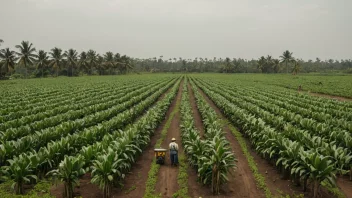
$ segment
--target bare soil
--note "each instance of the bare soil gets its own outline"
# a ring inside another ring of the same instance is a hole
[[[319,93],[305,92],[312,96],[322,97],[326,98],[333,99],[340,101],[352,101],[352,98],[350,98],[339,96],[330,95],[326,94]]]
[[[191,105],[196,128],[199,132],[201,137],[205,136],[204,135],[204,127],[203,125],[201,116],[196,104],[196,100],[192,89],[189,83],[187,84],[189,92],[188,90]]]
[[[238,161],[236,164],[236,168],[230,171],[229,179],[228,183],[223,186],[220,198],[221,197],[251,197],[256,198],[265,197],[264,192],[257,188],[255,180],[252,172],[238,142],[227,125],[223,125],[223,129],[226,133],[226,138],[230,143],[231,149],[234,153]],[[198,89],[210,106],[215,110],[217,114],[222,120],[226,120],[226,119],[219,109],[208,97],[202,90]]]
[[[341,176],[337,178],[337,184],[340,188],[342,192],[346,195],[347,198],[352,198],[352,181],[349,180],[349,176],[345,175],[346,176]]]

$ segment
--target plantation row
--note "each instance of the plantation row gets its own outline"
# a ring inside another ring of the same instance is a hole
[[[211,186],[211,191],[215,194],[219,194],[221,184],[225,183],[227,181],[228,173],[231,168],[235,167],[235,162],[236,160],[234,155],[231,151],[230,144],[225,137],[221,122],[214,109],[212,109],[199,92],[193,82],[190,82],[193,91],[195,95],[197,107],[201,115],[205,129],[204,137],[201,137],[195,126],[191,108],[187,86],[187,80],[184,81],[183,88],[181,106],[181,121],[182,143],[185,149],[185,153],[187,154],[189,163],[196,171],[201,182],[201,183],[206,184]]]
[[[163,117],[176,92],[181,79],[177,79],[168,77],[155,80],[144,80],[128,87],[123,87],[119,95],[117,90],[112,92],[107,98],[96,98],[96,104],[88,105],[83,112],[75,117],[77,119],[68,118],[66,122],[64,117],[59,119],[55,115],[47,118],[57,120],[58,125],[52,124],[45,125],[37,131],[29,127],[28,131],[17,133],[3,133],[8,135],[2,135],[3,142],[0,146],[1,163],[4,176],[15,181],[17,193],[23,193],[23,183],[34,183],[37,177],[42,178],[50,171],[50,175],[59,176],[65,183],[65,192],[68,197],[72,197],[72,182],[87,170],[93,170],[92,175],[99,178],[96,168],[100,168],[98,163],[112,163],[111,165],[116,167],[108,170],[118,170],[118,172],[111,173],[108,180],[112,182],[116,182],[123,178],[123,174],[128,170],[136,155],[148,143],[149,137]],[[102,181],[93,178],[92,182],[100,185]],[[171,90],[158,102],[156,101],[169,89]],[[73,111],[67,115],[76,116]],[[116,93],[116,99],[110,98]],[[150,110],[145,112],[152,106]],[[20,128],[12,128],[15,130]]]
[[[234,86],[229,82],[218,79],[207,79],[195,78],[194,81],[197,86],[204,91],[233,123],[238,126],[245,136],[249,138],[252,145],[257,151],[261,155],[275,165],[282,172],[284,176],[290,176],[297,184],[302,182],[305,190],[309,181],[313,182],[314,196],[317,196],[321,183],[328,183],[334,186],[335,182],[336,174],[345,174],[352,171],[352,156],[351,149],[352,144],[350,122],[343,117],[329,115],[326,121],[322,118],[318,118],[321,113],[328,114],[329,110],[322,112],[310,112],[306,111],[298,105],[294,105],[290,100],[304,102],[307,96],[293,95],[284,98],[284,92],[275,90],[265,89]],[[334,102],[323,108],[334,108],[349,115],[349,104]],[[312,100],[308,102],[310,106],[314,105],[312,96]],[[287,98],[292,96],[292,100]],[[315,104],[319,105],[319,101]]]

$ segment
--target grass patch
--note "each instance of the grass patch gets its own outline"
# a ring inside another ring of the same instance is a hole
[[[190,198],[190,196],[188,194],[188,175],[187,173],[188,165],[186,161],[186,158],[183,154],[179,156],[179,169],[178,178],[179,190],[173,194],[173,198]]]
[[[35,185],[33,189],[28,192],[27,194],[23,195],[18,195],[14,194],[14,190],[11,187],[13,181],[8,181],[4,183],[0,184],[0,197],[3,198],[39,198],[37,197],[44,198],[54,198],[54,197],[50,195],[50,189],[52,185],[52,183],[48,181],[42,180]]]
[[[157,181],[157,177],[160,166],[159,164],[156,164],[156,160],[154,157],[152,164],[151,163],[151,168],[148,173],[148,178],[146,184],[146,191],[143,197],[146,198],[157,198],[162,196],[160,194],[156,194],[155,189],[155,188]],[[180,101],[177,100],[177,98],[175,98],[176,102],[175,108],[174,108],[165,124],[163,129],[161,133],[161,136],[157,141],[155,145],[155,149],[156,148],[160,147],[165,138],[166,138],[168,130],[170,127],[172,120],[173,119],[175,115],[179,110]]]

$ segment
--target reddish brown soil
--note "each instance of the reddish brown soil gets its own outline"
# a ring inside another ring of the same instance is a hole
[[[170,165],[170,160],[169,153],[167,153],[165,165],[161,166],[158,173],[158,180],[156,186],[156,193],[159,194],[159,193],[164,197],[171,198],[172,196],[179,188],[177,181],[178,171],[178,167],[174,167]],[[180,117],[180,113],[181,112],[177,111],[172,119],[170,126],[168,129],[166,138],[164,140],[161,145],[162,148],[164,148],[168,149],[168,146],[171,141],[172,138],[176,138],[176,142],[178,143],[179,147],[179,155],[183,154],[183,149],[180,139],[181,141]],[[182,91],[182,82],[176,99],[178,103],[179,102],[181,101]],[[175,105],[170,108],[171,111],[174,111],[174,108],[178,108]]]
[[[74,196],[78,197],[80,196],[86,198],[99,198],[103,196],[102,192],[98,187],[97,185],[93,184],[90,183],[91,177],[89,173],[87,173],[80,179],[80,183],[79,186],[75,187],[74,192]],[[57,186],[53,186],[50,191],[51,195],[55,196],[57,198],[63,198],[64,186],[61,182]]]
[[[341,177],[338,177],[337,181],[337,185],[340,187],[341,191],[345,194],[347,198],[352,198],[352,181],[349,180],[349,176],[345,176]]]
[[[313,96],[322,97],[326,98],[333,99],[340,101],[352,101],[352,98],[350,98],[338,96],[331,95],[319,93],[314,93],[310,92],[308,93],[307,91],[308,94]]]
[[[238,142],[227,125],[223,125],[223,129],[226,133],[226,138],[230,143],[231,149],[234,153],[238,161],[236,164],[236,168],[230,171],[229,179],[228,183],[223,186],[221,194],[221,197],[251,197],[256,198],[265,197],[264,192],[257,188],[255,180],[247,161],[244,155]],[[208,103],[216,112],[221,119],[226,120],[226,119],[221,112],[213,102],[199,89],[198,89]]]
[[[196,100],[192,89],[189,83],[188,84],[188,90],[190,101],[192,108],[193,115],[195,123],[196,130],[197,128],[199,132],[201,137],[205,136],[204,135],[204,127],[202,121],[201,116],[196,104]]]
[[[150,166],[154,156],[154,146],[156,142],[160,137],[162,129],[166,122],[166,119],[165,119],[157,129],[154,134],[151,138],[150,143],[144,150],[142,154],[138,157],[130,172],[126,176],[123,182],[122,190],[118,188],[114,188],[112,193],[113,197],[128,197],[132,198],[139,197],[143,197],[145,189],[145,183],[147,179]],[[103,196],[102,192],[97,185],[89,183],[91,179],[90,174],[85,174],[80,180],[80,187],[76,187],[74,192],[76,196],[80,195],[84,198],[99,198]],[[51,190],[51,195],[59,198],[63,197],[62,194],[64,192],[64,188],[63,184],[58,184],[57,186],[53,186]],[[162,100],[165,96],[173,88],[171,87],[157,99],[158,101]],[[165,118],[168,118],[172,110],[170,108],[167,113]],[[170,107],[175,106],[177,100],[174,100]],[[127,193],[128,189],[133,189],[135,186],[135,190],[131,190],[131,192]],[[137,120],[143,116],[141,115]]]

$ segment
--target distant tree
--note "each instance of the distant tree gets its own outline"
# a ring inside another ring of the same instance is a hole
[[[294,66],[292,71],[293,75],[296,75],[300,70],[300,68],[301,66],[299,61],[294,61]]]
[[[226,73],[230,73],[232,69],[232,64],[230,58],[227,57],[225,60],[225,71]]]
[[[84,69],[88,74],[89,71],[89,65],[88,67],[89,63],[88,65],[87,53],[83,51],[84,52],[81,52],[79,56],[78,65],[80,69]]]
[[[264,56],[261,56],[257,62],[257,68],[262,72],[263,72],[266,62],[266,60]]]
[[[16,56],[16,52],[13,51],[8,48],[7,48],[0,50],[0,78],[2,74],[2,69],[5,68],[5,70],[4,72],[6,76],[6,73],[14,69],[15,65],[15,61],[16,62],[18,58]]]
[[[110,52],[107,52],[103,55],[104,59],[104,64],[106,68],[110,70],[110,75],[111,73],[111,69],[113,69],[115,65],[114,59],[114,55],[113,53],[109,51]]]
[[[288,63],[292,62],[294,59],[292,55],[294,53],[287,51],[289,50],[287,50],[283,52],[282,56],[280,56],[282,64],[284,61],[286,65],[286,70],[288,74]]]
[[[49,57],[45,51],[43,50],[39,50],[37,55],[37,59],[36,61],[37,65],[37,69],[41,69],[42,79],[44,75],[44,69],[48,66],[49,62]]]
[[[233,62],[234,68],[234,72],[240,72],[240,70],[242,66],[241,60],[239,59],[235,59],[234,57]]]
[[[1,39],[0,40],[0,47],[1,45],[4,41]]]
[[[66,59],[68,67],[67,70],[67,74],[69,77],[69,68],[71,68],[71,76],[75,75],[74,74],[73,71],[77,64],[77,58],[78,54],[77,51],[71,48],[72,49],[70,49],[63,54],[63,55]]]
[[[56,47],[50,50],[52,51],[48,53],[50,54],[52,59],[51,60],[50,64],[48,65],[50,66],[54,69],[56,70],[56,76],[58,76],[59,69],[61,68],[64,56],[62,53],[62,49]]]
[[[273,59],[273,60],[272,64],[273,62],[273,68],[275,73],[278,73],[280,69],[280,60],[276,59]]]
[[[35,60],[36,55],[33,53],[37,50],[33,47],[32,48],[32,43],[30,43],[27,41],[22,41],[20,45],[16,45],[15,47],[19,49],[20,52],[16,52],[16,53],[19,57],[19,63],[24,65],[25,69],[25,76],[27,79],[27,72],[28,74],[27,68],[28,64],[32,64]]]
[[[90,49],[87,53],[87,57],[89,68],[89,74],[92,75],[93,73],[93,68],[96,67],[97,63],[97,55],[96,51]]]

